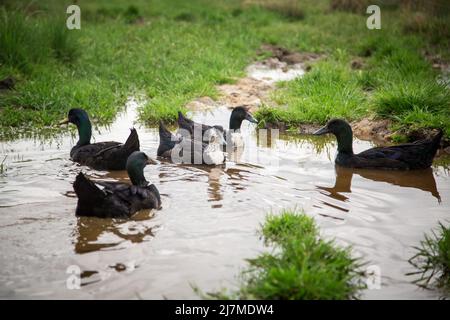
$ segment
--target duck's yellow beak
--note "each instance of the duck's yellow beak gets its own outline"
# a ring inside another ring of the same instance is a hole
[[[154,165],[158,164],[158,162],[150,158],[148,158],[147,163],[147,164]]]
[[[69,123],[69,119],[67,118],[66,118],[62,120],[57,124],[61,125]]]

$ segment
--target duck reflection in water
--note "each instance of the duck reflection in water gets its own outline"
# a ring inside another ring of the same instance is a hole
[[[117,219],[103,219],[92,217],[78,217],[75,231],[74,250],[77,254],[82,254],[113,247],[118,245],[126,241],[133,243],[140,243],[154,236],[153,230],[156,226],[150,226],[145,222],[152,218],[154,214],[154,210],[147,209],[137,212],[132,218],[127,220]]]
[[[419,189],[429,193],[438,200],[439,204],[441,202],[441,198],[437,188],[435,179],[431,168],[421,170],[409,171],[384,171],[365,169],[357,169],[345,168],[337,165],[335,166],[336,178],[335,185],[332,187],[327,187],[317,186],[317,188],[326,191],[328,196],[340,201],[344,202],[349,199],[342,193],[351,193],[351,185],[353,174],[357,174],[366,179],[375,181],[386,182],[393,185]]]
[[[193,181],[202,182],[207,177],[207,196],[206,201],[211,202],[211,208],[221,208],[223,204],[225,190],[231,188],[235,192],[239,192],[246,189],[249,177],[252,173],[249,168],[255,167],[260,168],[256,166],[248,164],[239,164],[239,166],[226,167],[225,165],[220,166],[194,165],[184,164],[176,165],[164,160],[161,163],[166,165],[161,166],[159,174],[159,185],[175,182],[173,189],[182,186],[179,181]]]

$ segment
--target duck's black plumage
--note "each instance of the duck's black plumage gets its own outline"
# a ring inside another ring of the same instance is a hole
[[[76,215],[81,216],[90,216],[102,218],[128,218],[138,211],[144,209],[161,208],[161,201],[159,192],[155,185],[151,184],[145,180],[143,173],[143,169],[148,162],[148,158],[143,152],[134,152],[129,158],[127,162],[127,170],[133,185],[117,182],[94,182],[86,178],[84,174],[80,172],[77,176],[73,185],[74,190],[78,197],[78,202],[76,210]],[[103,186],[102,190],[97,185]]]
[[[211,129],[215,129],[222,134],[225,140],[229,141],[228,137],[230,137],[228,130],[224,130],[223,126],[217,125],[213,126],[202,124],[197,123],[187,118],[179,110],[178,115],[178,124],[180,128],[186,130],[192,136],[194,133],[194,129],[201,128],[202,138],[205,132]],[[229,128],[232,132],[239,131],[242,123],[245,119],[246,120],[253,123],[257,123],[257,122],[249,111],[244,106],[240,106],[234,108],[230,116]],[[195,136],[194,139],[199,140]]]
[[[124,144],[113,141],[106,142],[90,143],[91,137],[91,124],[87,113],[81,109],[71,109],[66,120],[61,123],[69,122],[75,124],[77,127],[79,135],[79,140],[75,146],[71,149],[70,155],[73,161],[93,168],[97,170],[125,170],[127,159],[134,151],[139,151],[140,147],[139,138],[137,132],[133,127],[128,138]]]
[[[357,154],[353,154],[352,143],[353,136],[351,126],[343,120],[339,119],[334,119],[329,121],[327,125],[314,134],[320,135],[328,133],[332,133],[336,136],[338,144],[338,152],[335,163],[344,167],[359,168],[390,169],[407,170],[420,169],[424,169],[431,166],[434,157],[439,147],[441,138],[443,134],[441,129],[436,136],[431,139],[420,140],[413,143],[408,143],[394,146],[373,148]]]
[[[166,158],[170,158],[171,156],[171,152],[174,147],[181,142],[182,137],[177,137],[170,132],[164,125],[162,121],[160,121],[159,124],[159,136],[160,140],[159,145],[157,151],[157,156],[163,157]]]

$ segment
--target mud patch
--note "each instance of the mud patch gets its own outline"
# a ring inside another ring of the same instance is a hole
[[[358,58],[355,58],[351,61],[350,66],[353,70],[360,70],[365,68],[366,66],[366,64],[362,58],[356,57]]]
[[[15,80],[15,79],[11,77],[8,77],[0,81],[0,91],[3,90],[13,90],[15,86],[16,81]]]
[[[263,104],[274,103],[270,101],[269,96],[270,91],[274,89],[273,83],[270,83],[250,77],[246,77],[241,79],[240,79],[234,84],[225,84],[218,87],[220,94],[219,102],[224,105],[230,108],[233,108],[240,105],[245,105],[253,112]]]
[[[431,129],[404,130],[392,131],[391,129],[392,121],[388,119],[382,119],[364,118],[364,119],[352,122],[351,125],[355,136],[361,140],[372,141],[379,145],[386,145],[391,143],[395,134],[406,136],[407,142],[412,142],[424,139],[431,139],[437,134],[437,130]],[[441,149],[440,153],[450,153],[450,141],[444,137],[441,141]]]
[[[319,59],[323,56],[316,53],[298,52],[294,52],[281,47],[267,44],[263,44],[258,51],[259,56],[260,55],[265,53],[269,53],[275,58],[282,62],[284,62],[290,65],[295,64],[300,64],[309,62],[314,61]]]
[[[247,67],[246,72],[247,70],[248,77],[271,84],[280,81],[289,81],[302,76],[305,74],[304,66],[300,63],[290,65],[286,62],[281,61],[277,58],[270,58],[265,60],[254,63]]]
[[[203,97],[201,97],[194,100],[185,105],[186,108],[192,111],[202,111],[206,110],[213,109],[220,106],[220,103],[207,96]]]
[[[196,111],[207,110],[223,106],[230,108],[243,105],[249,108],[253,112],[263,104],[274,105],[276,104],[270,100],[270,92],[275,89],[275,84],[280,81],[289,81],[295,79],[304,75],[306,71],[311,69],[310,65],[306,63],[320,59],[320,55],[312,53],[304,53],[292,52],[286,49],[280,47],[269,45],[263,45],[257,52],[258,55],[270,53],[271,57],[253,63],[246,68],[247,77],[237,79],[235,83],[229,84],[223,84],[216,87],[219,93],[219,97],[216,101],[209,97],[204,97],[198,98],[188,103],[185,107],[192,111]]]
[[[367,140],[374,141],[379,144],[385,144],[392,140],[392,131],[389,129],[392,123],[389,119],[378,119],[364,118],[364,119],[357,121],[352,122],[351,125],[355,136],[362,140]]]

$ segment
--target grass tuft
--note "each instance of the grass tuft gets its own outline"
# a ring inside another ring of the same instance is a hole
[[[235,298],[242,299],[304,300],[319,299],[348,299],[357,298],[360,292],[365,286],[363,279],[362,264],[360,260],[352,258],[350,248],[340,248],[332,241],[328,241],[321,238],[317,227],[313,219],[300,212],[290,211],[285,211],[278,215],[269,215],[261,229],[262,236],[266,244],[273,246],[273,251],[269,253],[263,253],[253,259],[248,260],[249,267],[242,273],[242,282],[240,288],[237,292],[228,293],[224,290],[204,296],[204,297],[225,299]]]
[[[275,119],[284,123],[292,125],[296,123],[307,122],[324,123],[332,117],[339,117],[351,120],[356,119],[366,113],[365,102],[366,97],[363,90],[359,85],[357,76],[350,68],[339,64],[337,65],[330,61],[326,61],[317,64],[314,69],[302,78],[286,83],[274,93],[274,101],[279,105],[283,107],[276,111],[264,109],[257,113],[258,118],[264,122],[268,123]]]
[[[403,116],[416,109],[421,109],[431,114],[436,113],[447,113],[447,116],[450,116],[450,91],[442,85],[434,81],[424,82],[415,82],[404,82],[394,85],[389,85],[380,89],[375,95],[374,102],[377,113],[383,116],[394,115],[399,115]]]
[[[450,228],[445,226],[441,223],[440,223],[437,231],[432,231],[430,235],[425,235],[420,247],[416,247],[417,252],[409,261],[411,265],[415,267],[418,270],[407,275],[419,275],[419,278],[414,281],[417,284],[422,287],[427,288],[435,286],[450,292]]]

